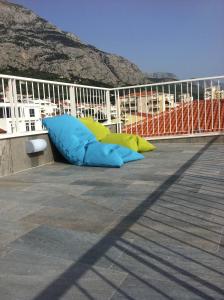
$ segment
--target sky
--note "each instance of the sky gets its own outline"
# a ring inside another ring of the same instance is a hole
[[[215,76],[224,74],[224,0],[10,0],[14,3],[20,4],[32,10],[40,16],[49,21],[61,29],[76,34],[83,41],[107,52],[114,53],[125,57],[138,65],[143,72],[170,72],[175,74],[181,79]]]

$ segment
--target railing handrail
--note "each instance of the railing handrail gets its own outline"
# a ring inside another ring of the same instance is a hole
[[[99,89],[103,90],[108,91],[111,89],[109,88],[100,87],[94,86],[82,85],[74,83],[61,82],[49,80],[44,80],[35,78],[23,77],[10,75],[0,74],[0,78],[9,79],[14,79],[23,81],[27,81],[41,83],[51,84],[67,86],[77,87],[86,88],[95,89]]]
[[[194,78],[191,79],[177,80],[165,82],[154,83],[137,85],[119,87],[111,88],[100,87],[96,86],[92,86],[77,84],[75,83],[61,82],[50,80],[44,80],[35,78],[25,77],[10,75],[0,74],[0,78],[10,79],[14,79],[24,81],[37,82],[42,83],[59,85],[68,86],[78,87],[82,88],[99,89],[107,91],[111,91],[138,88],[156,86],[174,84],[178,84],[186,82],[195,82],[207,80],[222,79],[224,79],[224,75],[208,77]]]
[[[154,135],[181,134],[224,130],[224,75],[156,83],[128,86],[124,87],[110,88],[83,85],[74,83],[62,82],[17,76],[0,74],[0,80],[3,82],[0,85],[1,98],[0,123],[4,132],[15,134],[19,132],[37,131],[42,129],[41,119],[45,117],[60,115],[66,113],[70,114],[76,117],[94,117],[97,121],[106,122],[111,125],[112,113],[112,105],[114,105],[116,111],[113,117],[116,121],[117,132],[135,133],[144,136]],[[39,105],[37,110],[34,101],[36,97]],[[31,110],[27,105],[32,101]],[[187,110],[185,110],[184,102],[187,102]],[[154,102],[155,86],[156,88],[156,97]],[[127,103],[122,100],[128,98]],[[130,98],[133,92],[134,98]],[[199,100],[211,100],[202,102]],[[169,95],[168,103],[166,96]],[[11,105],[11,109],[7,107]]]
[[[120,90],[129,89],[138,88],[147,87],[163,85],[176,84],[187,82],[195,82],[207,80],[222,79],[224,79],[224,75],[219,75],[221,76],[217,76],[207,77],[197,78],[181,80],[177,80],[165,82],[154,83],[148,84],[137,85],[112,88],[109,89],[110,91],[117,90],[115,91]]]

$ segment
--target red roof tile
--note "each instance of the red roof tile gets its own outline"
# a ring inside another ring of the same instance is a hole
[[[0,134],[6,133],[6,131],[4,129],[0,128]]]
[[[193,102],[185,103],[175,108],[170,109],[163,113],[161,113],[152,117],[151,114],[139,113],[137,114],[143,117],[142,121],[128,125],[123,128],[123,132],[138,134],[144,136],[154,136],[173,135],[188,134],[202,132],[207,132],[224,131],[224,99],[220,100],[194,100]]]

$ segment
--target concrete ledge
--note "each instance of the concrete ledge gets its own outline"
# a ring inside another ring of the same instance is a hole
[[[5,133],[7,134],[0,134],[0,140],[9,139],[16,138],[14,137],[19,137],[32,136],[44,134],[49,132],[45,130],[40,130],[42,131],[33,131],[32,133],[32,131],[20,133],[9,134]]]
[[[4,140],[1,136],[0,143],[0,177],[9,175],[18,172],[50,163],[52,163],[55,161],[63,161],[63,159],[56,149],[51,144],[47,133],[42,132],[38,134],[36,133],[32,135],[15,136],[11,137],[7,136]],[[214,134],[205,135],[183,136],[177,136],[173,137],[169,136],[165,137],[161,137],[149,139],[153,144],[164,143],[194,143],[203,144],[208,142],[212,140],[215,144],[224,144],[224,133],[216,133]],[[47,143],[47,148],[45,151],[33,154],[27,154],[25,148],[26,142],[30,139],[38,139],[40,138],[45,139]]]
[[[224,144],[224,134],[222,134],[218,133],[220,134],[201,135],[189,136],[185,136],[173,137],[169,136],[160,138],[147,139],[150,141],[152,141],[153,144],[162,143],[192,143],[203,144],[213,140],[213,143],[218,144]]]
[[[48,137],[48,133],[42,133],[40,134],[29,135],[23,136],[2,138],[0,140],[0,177],[12,174],[21,171],[42,165],[48,164],[54,161],[53,153],[51,144]],[[31,154],[27,154],[25,149],[26,141],[33,139],[38,139],[40,138],[46,140],[47,144],[47,148],[45,151]]]

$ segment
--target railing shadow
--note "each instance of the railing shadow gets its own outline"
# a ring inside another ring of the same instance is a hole
[[[217,235],[221,235],[221,233],[213,230],[212,229],[208,229],[206,226],[193,223],[194,222],[187,221],[183,219],[177,218],[176,216],[170,215],[166,213],[163,212],[165,211],[157,211],[153,209],[151,209],[152,212],[173,220],[176,220],[177,222],[184,223],[191,226],[196,226],[194,227],[200,228],[206,231],[208,231]],[[173,213],[176,211],[171,208],[167,208],[157,204],[157,207],[164,209],[162,210],[167,210],[173,212]]]
[[[128,274],[134,276],[134,277],[159,293],[165,298],[170,300],[174,299],[171,296],[167,295],[165,291],[159,288],[154,286],[146,281],[134,272],[128,268],[113,260],[107,257],[107,253],[110,248],[115,247],[123,251],[138,261],[160,274],[164,277],[172,281],[191,292],[191,293],[204,299],[214,300],[215,298],[189,283],[171,274],[163,269],[135,254],[135,252],[129,250],[125,247],[119,245],[118,241],[123,241],[122,237],[125,233],[130,232],[130,228],[134,225],[161,196],[188,170],[215,141],[218,138],[216,137],[204,146],[190,159],[179,168],[174,175],[172,175],[125,217],[98,242],[82,256],[71,266],[36,296],[32,300],[43,300],[47,299],[58,300],[69,291],[71,287],[76,286],[88,299],[92,300],[95,298],[87,292],[84,288],[80,287],[80,281],[86,273],[93,270],[93,267],[103,256],[110,260]],[[196,279],[205,286],[223,295],[224,295],[224,291],[212,284],[207,282],[184,270],[179,267],[173,265],[164,259],[153,256],[164,265],[175,269],[175,271],[180,272],[186,276]],[[132,300],[135,299],[102,275],[98,273],[94,267],[94,272],[103,280],[121,294],[124,298]],[[143,253],[145,256],[150,255],[152,258],[152,253],[147,252],[142,248],[129,244],[128,246]],[[212,255],[211,253],[207,251],[208,255]],[[197,248],[201,251],[203,249]],[[218,255],[217,258],[221,259]]]
[[[158,223],[164,225],[167,227],[169,227],[175,229],[175,230],[187,235],[190,235],[198,239],[200,239],[210,243],[222,247],[224,247],[218,243],[220,242],[216,242],[212,240],[195,233],[193,233],[189,231],[185,230],[182,228],[172,225],[171,225],[167,222],[161,221],[154,218],[147,216],[145,216],[143,217],[156,223]],[[157,215],[159,214],[161,213],[157,213]]]
[[[139,262],[147,266],[156,271],[170,280],[173,281],[183,287],[184,287],[195,294],[203,297],[203,299],[214,299],[197,288],[193,287],[192,285],[185,281],[179,278],[178,275],[183,275],[207,287],[208,288],[213,290],[222,295],[224,295],[224,290],[219,288],[214,284],[207,281],[191,273],[176,265],[157,255],[146,250],[139,246],[131,244],[127,241],[123,241],[123,243],[128,244],[134,249],[143,254],[145,256],[141,256],[120,245],[116,245],[117,248],[123,251],[130,256],[135,258]],[[159,266],[148,261],[147,256],[155,260],[159,263],[170,268],[178,272],[179,274],[175,276],[168,271],[163,269]]]
[[[216,269],[211,267],[207,264],[205,264],[189,256],[187,256],[180,252],[179,253],[177,248],[177,250],[175,250],[170,247],[169,247],[157,242],[151,238],[151,239],[148,238],[143,235],[136,232],[132,230],[129,231],[137,237],[144,240],[149,243],[157,246],[160,248],[167,250],[167,251],[172,253],[186,260],[196,264],[200,266],[201,266],[207,270],[211,271],[218,274],[219,275],[224,276],[224,272],[222,272]]]
[[[216,209],[218,208],[210,205],[208,205],[211,204],[217,204],[224,207],[224,204],[222,204],[219,202],[214,201],[210,201],[201,197],[197,196],[198,195],[193,195],[193,198],[203,202],[203,204],[197,202],[197,205],[200,206],[207,207],[212,209]],[[174,191],[172,191],[172,196],[167,193],[166,196],[167,197],[173,198],[181,201],[186,201],[186,196],[189,196],[189,194],[185,193],[181,193]],[[195,204],[195,202],[190,199],[188,200],[188,204],[189,203]],[[220,208],[219,206],[218,210],[224,212],[224,208]],[[209,204],[206,204],[208,202]],[[205,201],[206,203],[204,203]]]
[[[160,203],[158,206],[164,209],[171,210],[173,210],[175,212],[183,214],[192,218],[197,218],[197,219],[205,222],[210,223],[210,225],[218,226],[222,226],[224,225],[217,222],[213,221],[212,221],[194,214],[188,213],[182,209],[182,210],[178,208],[179,204],[176,204],[175,209],[172,207],[172,209],[169,208],[169,207],[161,205]],[[161,203],[162,201],[167,202],[169,202],[162,199],[160,199]]]
[[[165,236],[166,237],[170,238],[185,245],[198,250],[215,258],[218,259],[223,262],[224,260],[224,258],[218,255],[207,250],[197,246],[184,240],[177,238],[169,234],[165,233],[160,230],[156,229],[151,226],[143,224],[139,222],[138,224],[143,227],[143,228],[152,230],[157,233]]]
[[[208,214],[206,211],[200,209],[195,207],[194,205],[194,207],[184,204],[182,204],[178,203],[178,206],[182,206],[184,208],[190,209],[200,213]],[[168,200],[164,200],[162,197],[161,201],[170,203],[175,205],[176,203],[172,201]],[[209,214],[215,216],[215,217],[222,218],[220,215],[213,213],[209,212]],[[224,224],[218,223],[217,223],[218,225],[223,226]],[[186,203],[186,200],[185,201]]]

